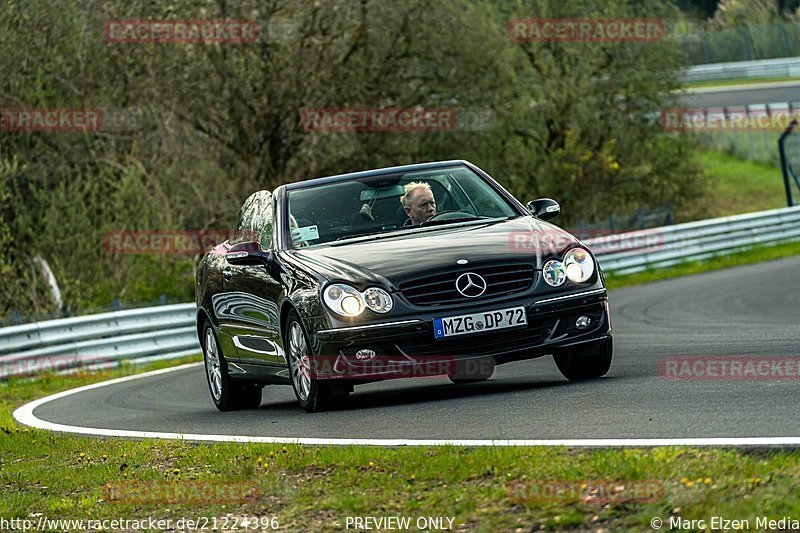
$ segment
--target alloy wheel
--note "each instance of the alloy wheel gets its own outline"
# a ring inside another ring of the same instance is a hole
[[[302,401],[307,400],[311,389],[310,360],[308,353],[308,349],[303,332],[300,326],[297,322],[293,322],[290,327],[289,335],[290,353],[291,371],[292,379],[298,395]]]
[[[219,401],[222,394],[222,377],[218,346],[211,328],[207,328],[205,334],[205,365],[212,395],[215,400]]]

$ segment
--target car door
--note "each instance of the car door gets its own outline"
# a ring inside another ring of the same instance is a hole
[[[235,360],[241,363],[285,366],[285,358],[279,343],[279,315],[277,302],[281,292],[281,287],[274,277],[276,264],[234,265],[224,259],[222,267],[222,292],[215,296],[214,306],[222,330],[230,336],[236,350]],[[234,234],[228,245],[257,240],[263,251],[273,249],[274,217],[274,199],[270,191],[258,191],[250,196],[243,205],[234,228]]]

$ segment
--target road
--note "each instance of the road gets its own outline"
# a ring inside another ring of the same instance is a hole
[[[685,355],[718,356],[800,356],[800,307],[797,303],[797,289],[800,285],[800,258],[791,258],[664,281],[613,291],[610,296],[615,340],[615,359],[608,376],[592,382],[570,383],[561,377],[550,357],[500,366],[492,380],[479,384],[453,385],[445,378],[429,378],[368,384],[358,387],[346,404],[334,411],[308,415],[300,409],[289,386],[267,386],[261,408],[247,412],[218,413],[210,400],[201,365],[81,392],[39,405],[32,412],[37,418],[51,423],[118,430],[224,435],[336,439],[658,439],[724,437],[797,437],[797,397],[800,379],[674,381],[658,375],[660,358]]]
[[[794,82],[783,82],[745,85],[733,87],[707,88],[697,89],[679,95],[680,106],[692,108],[701,108],[731,106],[739,106],[751,104],[786,103],[800,103],[800,81]]]

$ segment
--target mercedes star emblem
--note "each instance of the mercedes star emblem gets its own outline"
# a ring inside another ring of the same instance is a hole
[[[477,297],[483,294],[487,288],[487,284],[483,277],[477,274],[469,272],[458,277],[455,283],[457,291],[468,298]]]

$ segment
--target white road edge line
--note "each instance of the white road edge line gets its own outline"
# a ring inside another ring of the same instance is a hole
[[[616,439],[550,439],[484,440],[457,439],[441,440],[411,439],[351,439],[305,438],[178,433],[108,429],[66,425],[49,422],[38,418],[32,413],[36,408],[46,403],[85,391],[120,383],[167,373],[203,364],[199,362],[122,377],[61,392],[27,403],[14,411],[13,416],[19,423],[36,428],[59,432],[94,436],[169,439],[210,442],[237,442],[324,445],[416,446],[557,446],[580,447],[643,447],[666,446],[763,446],[800,445],[800,437],[665,438],[651,439],[620,438]]]

